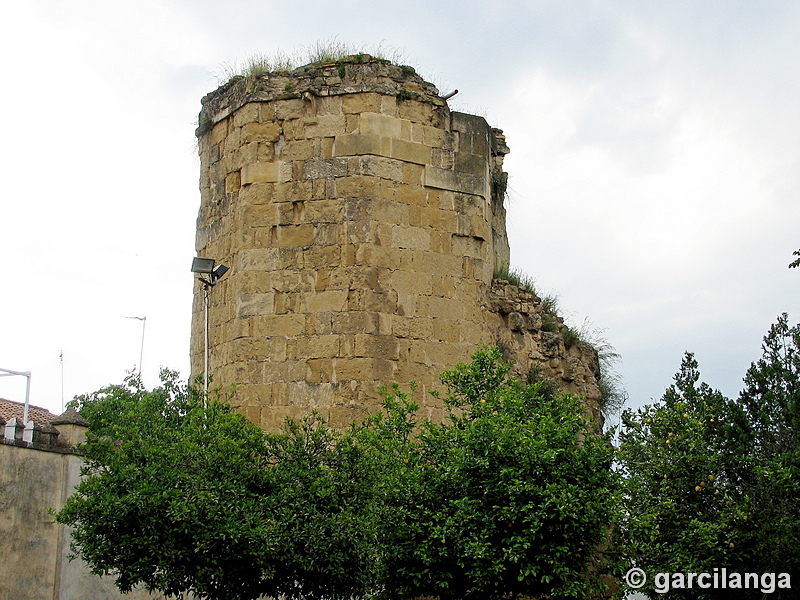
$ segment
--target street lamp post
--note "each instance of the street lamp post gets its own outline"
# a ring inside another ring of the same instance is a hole
[[[209,302],[210,290],[229,269],[226,265],[220,264],[215,266],[215,259],[203,257],[195,257],[193,260],[191,270],[194,273],[207,275],[207,278],[202,277],[198,277],[199,281],[203,283],[204,289],[203,297],[204,299],[204,403],[208,403],[207,402],[209,363]]]

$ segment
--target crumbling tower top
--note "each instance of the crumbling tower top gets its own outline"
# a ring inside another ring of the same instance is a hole
[[[396,66],[387,60],[373,58],[367,54],[356,54],[337,61],[309,64],[293,70],[234,76],[226,83],[203,98],[197,133],[198,137],[202,135],[211,127],[249,102],[265,102],[303,98],[339,96],[368,93],[405,100],[428,103],[443,110],[442,118],[450,111],[434,85],[423,80],[411,66]]]

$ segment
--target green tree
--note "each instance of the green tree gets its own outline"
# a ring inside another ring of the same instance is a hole
[[[120,416],[141,401],[146,405],[152,405],[155,401],[170,406],[172,418],[184,415],[189,407],[190,388],[180,383],[178,372],[163,368],[159,375],[160,385],[148,392],[144,387],[140,377],[137,373],[129,373],[121,384],[109,385],[95,392],[79,395],[68,402],[67,407],[75,409],[91,424],[91,431],[93,436],[113,435],[115,430],[121,423]]]
[[[624,415],[619,456],[625,487],[624,516],[621,527],[624,546],[631,561],[650,575],[661,572],[712,572],[716,567],[744,573],[788,573],[795,578],[800,577],[800,458],[800,325],[789,327],[787,314],[782,314],[764,339],[762,357],[748,369],[741,394],[734,402],[700,381],[696,360],[687,353],[673,384],[658,403]],[[709,598],[722,593],[694,588],[669,592],[673,598]],[[760,590],[726,590],[725,597],[761,598]],[[776,589],[771,598],[794,598],[790,590]]]
[[[686,353],[675,381],[657,403],[624,413],[618,457],[624,477],[624,517],[621,524],[623,546],[632,564],[644,570],[651,577],[644,591],[655,592],[653,577],[656,573],[713,573],[715,568],[750,570],[754,554],[754,532],[749,501],[742,483],[752,477],[751,442],[744,413],[741,407],[704,383],[699,383],[700,376],[697,363],[692,353]],[[692,589],[671,590],[670,597],[691,599],[713,597],[714,591],[705,593],[695,585]],[[734,590],[726,590],[729,597],[736,597]]]
[[[753,506],[754,520],[759,532],[756,556],[761,569],[766,572],[783,571],[800,578],[800,556],[797,551],[800,546],[800,324],[789,327],[788,316],[784,312],[770,329],[762,344],[762,357],[750,366],[744,379],[745,386],[739,399],[747,415],[747,420],[753,439],[754,479],[748,482],[747,489]]]
[[[174,374],[164,373],[161,386],[147,392],[133,376],[123,385],[109,387],[77,401],[83,412],[95,421],[82,448],[85,460],[83,479],[56,518],[73,528],[73,548],[97,574],[111,574],[123,592],[139,584],[171,595],[189,591],[200,598],[241,600],[265,595],[298,598],[324,597],[347,598],[363,594],[374,581],[374,518],[370,518],[372,485],[358,470],[358,452],[345,437],[325,427],[315,414],[299,423],[289,423],[284,433],[269,436],[221,403],[211,401],[206,409],[197,394],[175,382]]]
[[[443,423],[422,422],[411,443],[398,445],[403,462],[412,467],[400,473],[396,494],[388,493],[389,503],[403,516],[386,531],[386,597],[412,598],[430,595],[446,599],[542,597],[559,598],[583,598],[603,587],[597,575],[610,565],[604,564],[599,550],[606,540],[618,506],[619,481],[609,468],[612,457],[612,447],[585,415],[585,408],[576,397],[543,395],[540,384],[525,385],[508,376],[509,365],[503,362],[499,350],[484,348],[474,355],[471,364],[461,364],[441,376],[449,392],[444,399],[450,417]],[[407,399],[394,388],[388,400],[406,407]],[[404,436],[412,428],[399,428]]]

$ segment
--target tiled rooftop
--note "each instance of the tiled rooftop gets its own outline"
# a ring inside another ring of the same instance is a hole
[[[12,418],[17,417],[21,422],[24,412],[24,403],[12,401],[0,398],[0,417],[7,422]],[[50,425],[51,421],[58,416],[43,408],[29,404],[29,419],[31,419],[36,423],[43,426]]]

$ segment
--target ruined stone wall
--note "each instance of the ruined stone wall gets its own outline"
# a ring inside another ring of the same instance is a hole
[[[538,298],[492,280],[497,266],[508,264],[509,251],[505,228],[503,155],[508,152],[502,132],[491,129],[483,118],[451,111],[435,89],[411,69],[360,56],[338,63],[311,65],[286,73],[236,79],[204,98],[198,133],[201,162],[201,205],[198,218],[197,252],[232,267],[210,294],[210,370],[215,388],[236,386],[233,405],[266,428],[276,428],[287,415],[300,416],[316,408],[338,427],[377,407],[378,387],[393,380],[406,384],[414,379],[426,391],[438,386],[438,373],[468,359],[480,344],[500,344],[522,373],[534,366],[561,381],[565,388],[597,399],[596,358],[587,348],[567,350],[560,335],[542,332]],[[194,374],[202,372],[203,336],[202,285],[196,283],[191,351]],[[424,392],[418,399],[429,416],[441,417],[441,406]]]

